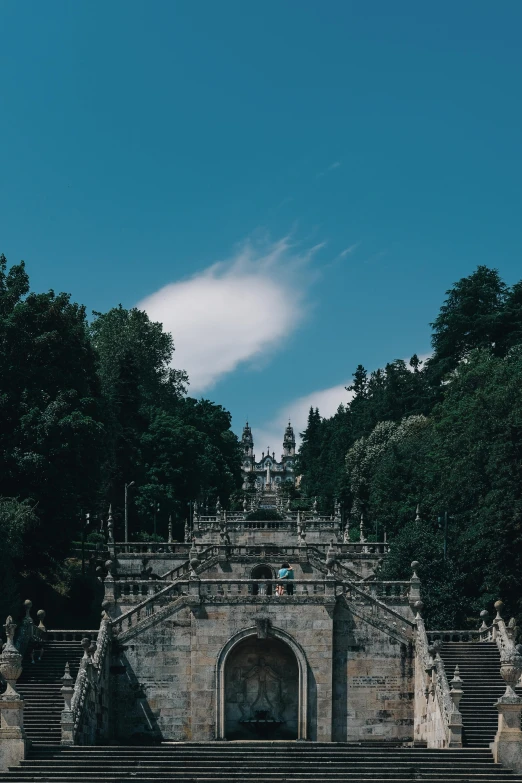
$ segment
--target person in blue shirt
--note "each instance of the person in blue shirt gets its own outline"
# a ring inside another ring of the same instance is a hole
[[[281,568],[278,572],[278,579],[285,580],[289,581],[294,579],[294,573],[292,568],[289,563],[283,563]],[[285,587],[282,582],[277,585],[276,594],[279,595],[283,595],[285,591]],[[293,593],[293,585],[287,583],[287,594],[292,595]]]

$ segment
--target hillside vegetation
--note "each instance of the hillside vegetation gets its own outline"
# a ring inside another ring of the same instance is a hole
[[[410,561],[419,560],[430,627],[461,627],[477,620],[479,611],[501,596],[512,614],[522,615],[522,282],[508,288],[495,270],[480,266],[473,274],[458,281],[449,292],[432,326],[432,356],[423,364],[415,354],[410,361],[396,360],[369,374],[361,364],[356,368],[346,401],[331,418],[322,418],[319,411],[311,408],[299,456],[303,493],[317,497],[323,510],[330,511],[337,496],[340,500],[354,539],[358,537],[361,513],[366,537],[382,539],[385,531],[393,549],[381,572],[384,578],[405,578],[411,574]],[[417,504],[420,518],[415,521]]]

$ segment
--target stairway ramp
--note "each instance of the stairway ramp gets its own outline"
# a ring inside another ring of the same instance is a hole
[[[53,640],[45,643],[41,660],[36,656],[33,664],[29,652],[24,657],[22,673],[15,686],[24,701],[24,725],[27,737],[34,746],[59,744],[61,740],[61,713],[64,708],[64,701],[61,691],[63,677],[66,663],[70,664],[71,677],[76,678],[83,651],[78,641],[59,641]]]
[[[443,642],[440,653],[449,683],[453,676],[457,665],[463,682],[463,695],[459,707],[463,720],[463,746],[471,748],[488,747],[495,737],[498,725],[498,712],[494,705],[506,690],[506,684],[500,674],[500,653],[495,641],[491,642]]]

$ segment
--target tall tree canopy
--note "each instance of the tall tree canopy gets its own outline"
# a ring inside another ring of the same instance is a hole
[[[191,501],[205,497],[213,503],[219,494],[224,504],[241,483],[237,437],[230,431],[231,414],[208,400],[196,400],[185,396],[189,378],[183,370],[173,369],[174,349],[173,337],[140,310],[116,307],[105,313],[96,313],[89,324],[84,306],[71,302],[68,293],[32,293],[24,262],[8,268],[6,259],[2,254],[0,266],[0,502],[10,503],[9,509],[18,508],[17,520],[31,516],[30,535],[22,534],[21,553],[28,568],[40,571],[63,555],[71,541],[80,532],[86,512],[105,517],[112,503],[118,537],[123,534],[124,483],[134,482],[129,498],[133,532],[153,530],[153,519],[157,520],[159,533],[166,535],[168,515],[172,515],[179,535]]]
[[[496,270],[480,267],[471,275],[457,282],[449,292],[433,325],[433,356],[423,365],[415,354],[408,365],[399,359],[370,374],[360,365],[356,368],[345,405],[330,419],[321,418],[318,411],[311,412],[303,439],[301,464],[303,488],[321,496],[321,507],[331,510],[335,498],[342,498],[353,535],[357,536],[360,513],[364,512],[367,536],[382,535],[385,529],[394,546],[382,573],[390,578],[407,578],[411,559],[424,560],[420,573],[429,583],[428,616],[434,624],[461,623],[501,595],[512,611],[522,617],[522,504],[522,282],[508,288]],[[416,504],[420,504],[420,520],[415,521]]]

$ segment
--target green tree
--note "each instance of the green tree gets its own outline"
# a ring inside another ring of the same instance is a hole
[[[23,263],[13,266],[7,273],[5,256],[0,256],[0,362],[2,369],[0,384],[0,494],[28,499],[35,508],[40,524],[33,532],[33,566],[38,558],[41,568],[46,555],[60,552],[73,535],[80,508],[86,508],[98,491],[101,459],[105,435],[102,417],[100,385],[96,374],[94,353],[89,340],[84,307],[71,302],[67,294],[29,292],[29,280]]]
[[[501,280],[498,271],[484,266],[479,266],[473,274],[460,280],[450,289],[437,317],[432,324],[433,330],[432,341],[434,355],[429,361],[429,367],[432,377],[438,379],[455,369],[461,360],[474,348],[490,348],[498,338],[508,290],[506,284]]]

